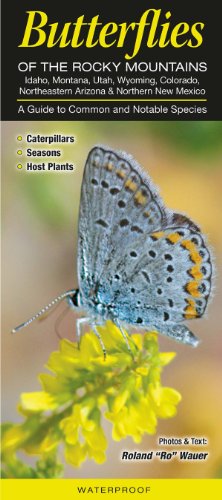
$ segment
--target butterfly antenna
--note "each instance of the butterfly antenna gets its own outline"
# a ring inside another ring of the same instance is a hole
[[[43,308],[37,313],[32,317],[26,321],[12,329],[12,333],[15,333],[27,326],[35,320],[39,318],[46,313],[50,309],[54,306],[59,302],[75,294],[76,290],[70,290],[66,292],[65,292],[62,294],[53,299],[50,303]]]

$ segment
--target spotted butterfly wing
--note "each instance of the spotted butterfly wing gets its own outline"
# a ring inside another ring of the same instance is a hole
[[[150,232],[161,227],[166,216],[163,205],[154,188],[150,190],[151,180],[147,183],[147,178],[139,167],[130,156],[124,153],[119,154],[101,147],[96,147],[90,152],[86,162],[82,184],[79,220],[78,256],[79,260],[79,285],[87,292],[88,286],[92,287],[100,281],[103,271],[111,262],[114,256],[122,255],[122,250],[130,241],[134,241],[145,231]]]
[[[206,307],[210,291],[212,270],[210,254],[198,227],[184,215],[175,213],[166,208],[151,181],[138,164],[128,155],[108,150],[102,147],[96,147],[89,154],[85,168],[82,186],[79,223],[79,283],[84,305],[90,306],[94,313],[96,303],[102,304],[109,312],[111,319],[120,321],[124,323],[149,327],[187,343],[195,344],[194,337],[184,325],[177,325],[185,319],[193,319],[202,315]]]

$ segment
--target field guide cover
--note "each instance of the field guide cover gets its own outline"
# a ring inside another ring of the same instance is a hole
[[[2,98],[1,103],[2,185],[2,414],[1,447],[3,500],[38,498],[96,498],[133,499],[219,498],[221,491],[222,457],[222,422],[221,251],[222,123],[220,65],[220,17],[214,4],[197,0],[183,2],[155,0],[139,0],[119,3],[95,0],[53,2],[38,0],[2,4]]]

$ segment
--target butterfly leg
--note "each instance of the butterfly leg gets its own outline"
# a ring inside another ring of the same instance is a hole
[[[118,319],[116,317],[114,321],[114,322],[120,331],[123,337],[126,344],[128,350],[131,355],[132,355],[132,351],[129,344],[128,339],[126,334],[122,328],[120,323]]]
[[[83,325],[85,323],[89,323],[90,319],[86,317],[81,317],[83,318],[77,318],[76,323],[76,333],[77,339],[78,349],[80,349],[81,335],[81,325]]]
[[[98,330],[97,329],[97,325],[91,323],[91,326],[93,331],[95,335],[98,339],[103,352],[104,358],[104,362],[106,359],[106,349],[101,336]]]

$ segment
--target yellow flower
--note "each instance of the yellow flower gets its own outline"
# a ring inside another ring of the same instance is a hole
[[[29,411],[30,413],[41,412],[49,410],[54,410],[57,406],[57,404],[55,400],[51,394],[47,393],[44,391],[40,392],[28,393],[23,393],[21,396],[21,408],[25,411]]]
[[[19,448],[24,441],[25,440],[29,437],[29,432],[28,430],[25,432],[21,425],[11,425],[2,435],[2,454],[12,451]]]
[[[74,444],[76,445],[72,445],[66,444],[65,449],[65,458],[67,463],[74,466],[80,466],[83,461],[87,458],[87,450],[86,446],[79,443]]]
[[[169,418],[174,416],[176,412],[176,405],[181,401],[181,396],[178,391],[171,388],[165,387],[161,387],[160,384],[157,384],[156,387],[150,387],[150,394],[152,398],[154,405],[155,411],[157,416],[161,418]]]
[[[18,425],[6,424],[3,435],[3,461],[5,465],[5,473],[9,477],[17,477],[15,471],[19,470],[18,477],[25,473],[27,477],[48,477],[51,472],[61,474],[61,469],[56,458],[59,445],[63,443],[66,462],[78,467],[88,457],[99,463],[104,462],[107,442],[101,423],[102,415],[111,422],[113,439],[120,440],[130,435],[135,442],[140,442],[144,434],[155,434],[159,418],[169,418],[175,415],[177,406],[182,396],[174,389],[161,386],[161,374],[163,367],[173,360],[175,353],[159,353],[157,335],[152,332],[143,335],[135,334],[127,338],[133,354],[129,353],[125,340],[118,328],[109,321],[105,326],[98,327],[107,351],[107,356],[105,361],[100,343],[92,331],[84,335],[79,350],[76,343],[63,339],[60,343],[59,351],[51,353],[46,367],[52,372],[39,375],[42,391],[22,394],[19,406],[19,410],[25,418],[24,422]],[[34,454],[41,457],[33,473],[16,458],[16,452],[21,449],[30,454]]]

